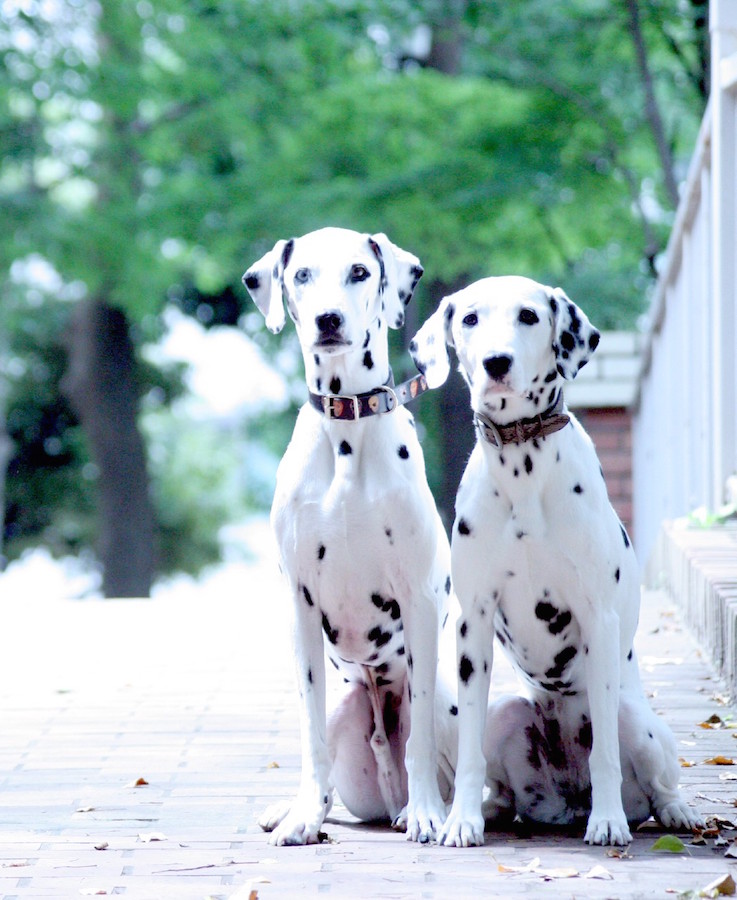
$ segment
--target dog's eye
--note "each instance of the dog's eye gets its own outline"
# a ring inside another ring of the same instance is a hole
[[[360,264],[354,264],[351,269],[349,278],[350,282],[355,283],[361,282],[369,278],[370,274],[367,268]]]
[[[474,312],[470,312],[464,316],[462,320],[462,324],[468,327],[475,327],[478,323],[478,315]]]
[[[310,274],[310,270],[306,268],[300,268],[295,272],[294,279],[296,283],[300,284],[304,284],[309,280]]]
[[[537,313],[532,309],[528,308],[524,308],[519,312],[518,320],[525,325],[535,325],[539,320]]]

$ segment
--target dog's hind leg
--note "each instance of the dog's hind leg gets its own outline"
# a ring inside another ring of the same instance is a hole
[[[373,682],[372,689],[362,684],[353,687],[333,712],[328,722],[328,741],[332,758],[331,780],[346,808],[355,816],[363,821],[374,821],[394,817],[406,800],[406,778],[396,762],[397,756],[393,753],[394,736],[389,736],[381,709],[381,695]]]

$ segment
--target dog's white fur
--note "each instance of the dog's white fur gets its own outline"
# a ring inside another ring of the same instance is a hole
[[[674,739],[665,724],[652,712],[643,694],[632,644],[639,615],[639,577],[633,551],[625,531],[610,504],[593,444],[573,415],[568,426],[543,438],[497,447],[479,437],[459,488],[452,542],[452,573],[461,608],[458,631],[459,753],[453,806],[439,840],[447,845],[464,846],[483,843],[482,792],[485,780],[491,791],[485,811],[488,818],[510,811],[540,822],[566,823],[588,813],[585,841],[594,844],[624,844],[631,840],[628,822],[655,813],[666,826],[691,828],[699,818],[680,798],[677,787],[679,770]],[[565,379],[572,379],[596,347],[599,334],[560,288],[551,289],[521,277],[486,278],[445,299],[409,347],[431,386],[442,384],[450,370],[446,344],[454,347],[470,390],[472,408],[497,426],[537,416],[552,407]],[[495,632],[528,688],[529,698],[510,697],[487,708]]]
[[[438,638],[451,599],[449,546],[426,481],[423,456],[410,413],[404,408],[354,421],[332,421],[307,404],[300,411],[291,441],[279,467],[271,518],[293,599],[294,637],[302,732],[302,777],[294,802],[269,809],[260,821],[274,844],[315,843],[336,789],[349,810],[363,820],[389,817],[415,841],[433,840],[446,818],[438,780],[449,795],[453,776],[444,754],[436,755],[434,712]],[[243,279],[271,331],[278,332],[286,322],[283,299],[298,331],[308,387],[317,394],[355,395],[383,385],[390,379],[387,327],[398,327],[422,269],[417,258],[395,246],[385,237],[329,227],[290,241],[281,241],[249,269]],[[326,724],[323,636],[330,659],[353,687]],[[444,697],[438,706],[447,720],[450,700]],[[438,722],[444,736],[449,723]]]

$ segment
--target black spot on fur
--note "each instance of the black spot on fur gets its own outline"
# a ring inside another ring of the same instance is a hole
[[[451,577],[447,576],[445,583],[444,589],[446,594],[450,594],[452,585],[451,582]]]
[[[258,275],[254,274],[250,274],[246,273],[243,277],[243,281],[246,287],[250,290],[254,290],[258,289],[260,282]]]
[[[468,683],[474,672],[474,667],[472,662],[467,656],[463,655],[461,658],[459,668],[459,675],[464,684],[468,684]]]
[[[352,452],[352,448],[350,444],[344,439],[340,444],[338,449],[339,455],[350,455]]]
[[[388,527],[386,527],[385,530],[385,534],[391,546],[394,542],[393,539],[393,534],[392,530]]]
[[[310,592],[307,586],[303,585],[302,589],[304,597],[306,602],[309,607],[313,607],[314,603]]]
[[[577,484],[573,487],[572,491],[578,494],[582,494],[583,493],[583,489],[581,485]]]
[[[451,716],[458,716],[458,708],[456,705],[452,705],[449,710]]]
[[[320,357],[318,354],[314,354],[314,361],[317,366],[320,366],[321,362]]]
[[[566,667],[577,654],[577,647],[570,645],[559,652],[554,659],[554,665],[544,673],[547,679],[560,679]]]
[[[466,536],[471,535],[471,529],[465,519],[461,518],[459,521],[457,526],[459,534]]]
[[[621,532],[625,548],[629,548],[630,542],[626,531],[623,525],[620,523]]]
[[[619,583],[621,574],[619,568],[617,568],[615,572],[615,580],[618,584]]]
[[[374,642],[377,648],[382,647],[390,641],[392,636],[391,632],[383,631],[378,625],[371,630],[367,635],[368,640]]]
[[[369,370],[373,368],[374,364],[371,352],[367,350],[363,358],[363,366]]]
[[[336,646],[340,630],[332,628],[326,615],[323,612],[322,619],[322,624],[323,630],[328,640],[332,644]]]
[[[409,458],[409,453],[408,449],[405,445],[401,445],[398,449],[398,455],[401,459],[406,460]]]
[[[322,560],[323,559],[325,555],[326,549],[324,545],[319,545],[317,554],[318,560]]]
[[[332,394],[339,394],[341,389],[341,382],[339,377],[335,376],[331,379],[329,387]]]
[[[560,342],[564,349],[569,352],[574,350],[575,346],[575,340],[573,336],[570,332],[567,331],[562,333],[560,340]]]
[[[311,685],[313,682],[313,677],[311,668],[309,668],[307,673],[308,681]]]
[[[468,629],[468,625],[466,621],[463,621],[460,627],[459,631],[462,638],[465,638],[467,634]]]
[[[363,345],[363,349],[367,348],[370,342],[370,331],[367,329]]]
[[[558,609],[552,604],[546,601],[541,601],[536,605],[535,612],[536,617],[544,621],[550,621],[558,614]]]
[[[631,649],[628,654],[627,657],[627,661],[632,661],[633,657],[633,649]]]
[[[577,741],[582,748],[587,750],[591,750],[593,742],[593,734],[591,722],[585,722],[580,729],[578,734]]]
[[[524,462],[525,470],[529,475],[533,469],[533,463],[531,458],[529,455],[525,455]]]

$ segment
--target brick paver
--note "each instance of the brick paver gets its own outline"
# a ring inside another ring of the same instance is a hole
[[[299,745],[284,592],[272,560],[242,570],[242,596],[216,590],[197,597],[175,591],[153,601],[85,601],[3,596],[0,652],[0,898],[71,898],[105,894],[145,900],[317,896],[383,898],[514,897],[667,898],[667,891],[700,890],[721,875],[736,874],[735,861],[724,854],[735,832],[724,830],[701,846],[688,844],[681,853],[657,853],[650,850],[660,833],[640,831],[623,859],[584,845],[580,835],[489,833],[484,847],[465,850],[413,845],[387,828],[359,825],[338,804],[326,826],[329,842],[306,848],[271,848],[254,821],[267,802],[293,794],[299,776]],[[645,598],[638,648],[647,690],[676,733],[682,758],[695,764],[682,770],[685,796],[707,814],[736,819],[737,766],[706,764],[708,758],[737,755],[736,731],[698,727],[713,714],[729,724],[733,711],[720,695],[721,686],[662,595],[649,592]],[[494,684],[509,686],[509,674],[499,661]],[[583,878],[594,869],[602,878]]]

